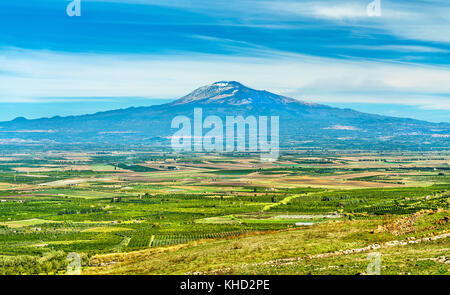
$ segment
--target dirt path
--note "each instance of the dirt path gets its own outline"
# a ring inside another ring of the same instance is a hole
[[[284,199],[276,203],[270,204],[271,205],[266,205],[263,209],[263,211],[266,211],[272,208],[278,207],[278,206],[282,205],[286,205],[291,201],[296,198],[301,197],[299,196],[304,196],[307,194],[299,194],[297,195],[293,195],[285,197]]]

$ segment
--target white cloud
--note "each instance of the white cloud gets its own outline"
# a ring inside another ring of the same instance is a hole
[[[429,66],[401,63],[394,64],[376,61],[356,61],[317,57],[271,51],[266,51],[263,57],[255,58],[183,53],[165,56],[120,54],[115,55],[85,54],[74,54],[14,49],[0,52],[0,62],[3,73],[0,73],[0,101],[35,101],[65,97],[134,97],[177,98],[200,86],[223,80],[237,80],[253,88],[264,89],[301,99],[314,101],[341,102],[349,101],[358,102],[375,102],[408,104],[412,103],[430,107],[434,106],[449,107],[450,79],[450,71],[448,67]]]
[[[273,27],[279,25],[283,25],[285,21],[299,21],[306,18],[322,20],[376,30],[382,30],[405,39],[450,43],[450,4],[449,0],[408,1],[381,0],[381,17],[369,17],[366,10],[368,5],[374,0],[347,0],[343,1],[327,0],[308,0],[304,1],[286,0],[273,0],[269,1],[259,0],[239,0],[217,1],[213,3],[209,0],[84,0],[82,1],[120,3],[147,5],[155,5],[180,9],[216,16],[227,16],[223,19],[238,18],[242,25],[250,26],[255,25]]]
[[[427,46],[411,45],[376,45],[372,46],[366,45],[350,45],[346,46],[340,45],[342,46],[334,46],[332,47],[339,48],[346,48],[357,49],[368,50],[387,51],[410,52],[433,53],[446,53],[450,52],[449,50],[442,49],[440,48]]]
[[[307,93],[303,92],[307,99],[310,98],[315,100],[313,101],[325,104],[330,103],[354,103],[361,104],[359,103],[378,104],[393,104],[416,106],[424,110],[450,110],[450,97],[442,97],[431,95],[428,93],[415,93],[393,92],[387,93],[382,91],[378,92],[364,92],[360,93],[356,92],[355,93],[347,92],[336,92],[336,93],[320,91],[312,91]],[[293,93],[294,97],[295,93]]]
[[[408,1],[402,2],[385,0],[381,0],[381,17],[369,17],[366,12],[367,5],[372,2],[371,0],[349,1],[339,1],[321,0],[316,1],[297,2],[293,1],[268,1],[264,2],[264,6],[270,11],[277,14],[283,14],[290,18],[293,16],[314,18],[340,22],[347,21],[347,24],[368,28],[383,30],[399,37],[415,40],[441,42],[450,43],[450,1]]]
[[[311,17],[330,19],[358,18],[359,17],[368,17],[366,11],[366,5],[371,2],[364,3],[347,1],[343,2],[329,1],[304,1],[300,2],[290,1],[266,1],[262,4],[271,11],[272,11],[278,14],[286,14]]]

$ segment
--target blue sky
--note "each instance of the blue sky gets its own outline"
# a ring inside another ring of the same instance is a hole
[[[200,86],[223,80],[236,80],[253,88],[264,89],[299,99],[382,114],[409,117],[432,121],[450,121],[450,1],[381,1],[381,16],[367,16],[366,7],[373,0],[335,1],[316,0],[304,1],[229,0],[225,1],[177,0],[81,0],[81,17],[70,17],[65,13],[69,0],[1,0],[0,5],[0,122],[19,116],[30,118],[46,116],[79,114],[130,106],[150,105],[177,98]]]

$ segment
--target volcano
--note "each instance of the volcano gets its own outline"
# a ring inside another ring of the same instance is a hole
[[[101,147],[128,146],[170,146],[170,136],[176,131],[170,127],[173,118],[180,115],[192,118],[195,108],[201,108],[204,116],[213,115],[223,118],[227,116],[279,116],[280,136],[280,147],[295,147],[343,148],[352,149],[447,149],[450,142],[450,123],[432,123],[423,121],[364,113],[349,109],[336,108],[325,105],[302,101],[262,90],[255,90],[235,81],[221,81],[197,89],[183,97],[170,103],[153,106],[121,109],[80,116],[56,117],[29,120],[21,117],[7,122],[0,122],[0,144],[5,145],[45,146],[72,145],[92,145]]]

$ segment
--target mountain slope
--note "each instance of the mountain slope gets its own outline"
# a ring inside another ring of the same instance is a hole
[[[205,86],[199,88],[171,104],[171,105],[190,104],[218,104],[239,106],[246,105],[256,105],[279,104],[285,105],[291,103],[301,103],[294,99],[278,95],[265,91],[252,89],[234,81],[221,81]]]
[[[171,103],[156,106],[122,109],[81,116],[58,117],[29,120],[22,118],[0,123],[0,144],[73,144],[116,145],[143,145],[168,144],[171,136],[176,130],[170,128],[172,119],[178,115],[184,115],[192,119],[194,108],[203,108],[203,116],[216,115],[225,120],[225,116],[280,116],[280,146],[317,146],[333,148],[388,148],[448,148],[449,144],[450,124],[444,123],[436,124],[417,120],[382,116],[358,112],[350,109],[333,108],[328,106],[300,101],[265,91],[252,89],[233,81],[221,81],[202,87]]]

